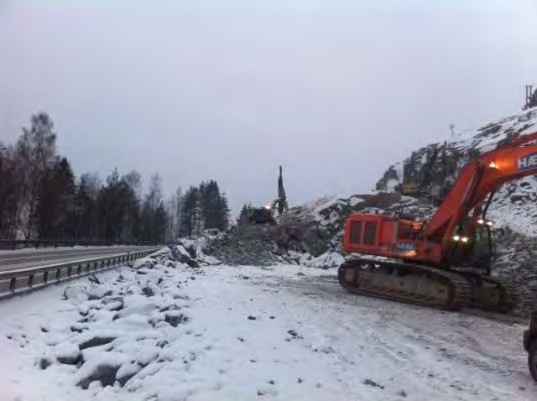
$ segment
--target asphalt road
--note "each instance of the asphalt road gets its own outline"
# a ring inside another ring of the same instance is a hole
[[[11,251],[0,251],[0,271],[6,271],[54,264],[113,255],[155,248],[154,246],[150,247],[144,246],[110,246],[112,247],[62,248],[27,249]]]

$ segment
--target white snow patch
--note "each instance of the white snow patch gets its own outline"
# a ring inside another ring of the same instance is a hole
[[[399,180],[395,179],[389,179],[386,184],[386,190],[389,192],[395,192],[395,191],[397,187],[400,183]]]
[[[163,256],[170,256],[171,254],[171,250],[169,247],[165,247],[151,254],[152,257]]]
[[[152,265],[152,259],[148,257],[144,258],[138,259],[133,262],[133,267],[136,269],[144,268]]]
[[[62,343],[53,348],[53,352],[54,356],[58,359],[67,358],[75,358],[80,354],[80,350],[78,346],[74,344],[68,343]]]
[[[316,258],[307,257],[301,260],[301,264],[305,266],[325,269],[339,267],[343,262],[344,264],[345,259],[340,253],[333,251],[328,251]]]
[[[353,196],[349,198],[349,202],[350,206],[354,207],[358,205],[359,204],[364,202],[364,199],[360,197],[356,196]]]

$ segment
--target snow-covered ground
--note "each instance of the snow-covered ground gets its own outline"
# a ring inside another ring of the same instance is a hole
[[[168,401],[273,399],[278,400],[502,400],[517,401],[537,399],[537,385],[532,382],[526,369],[526,356],[521,347],[522,325],[502,323],[460,313],[449,313],[343,293],[335,279],[335,271],[284,265],[267,268],[253,267],[209,266],[197,269],[161,257],[159,263],[118,269],[98,276],[100,283],[90,283],[87,278],[0,303],[0,400],[135,400]],[[96,381],[89,383],[100,371],[118,382],[104,388]]]

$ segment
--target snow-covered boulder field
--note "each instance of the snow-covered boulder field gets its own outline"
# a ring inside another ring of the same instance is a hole
[[[376,299],[353,296],[339,288],[333,271],[297,265],[253,266],[210,265],[195,267],[176,261],[172,251],[164,250],[157,255],[100,275],[60,285],[1,303],[0,350],[0,400],[78,400],[140,400],[163,401],[190,400],[345,400],[535,400],[537,389],[527,371],[521,341],[524,325],[513,322],[498,322],[459,313],[448,313]]]

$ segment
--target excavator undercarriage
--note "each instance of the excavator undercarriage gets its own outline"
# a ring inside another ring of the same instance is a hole
[[[417,264],[392,262],[362,258],[347,261],[339,267],[338,279],[341,286],[351,293],[370,296],[447,310],[458,310],[465,307],[472,307],[489,311],[505,313],[511,311],[516,304],[515,292],[512,287],[490,278]]]

